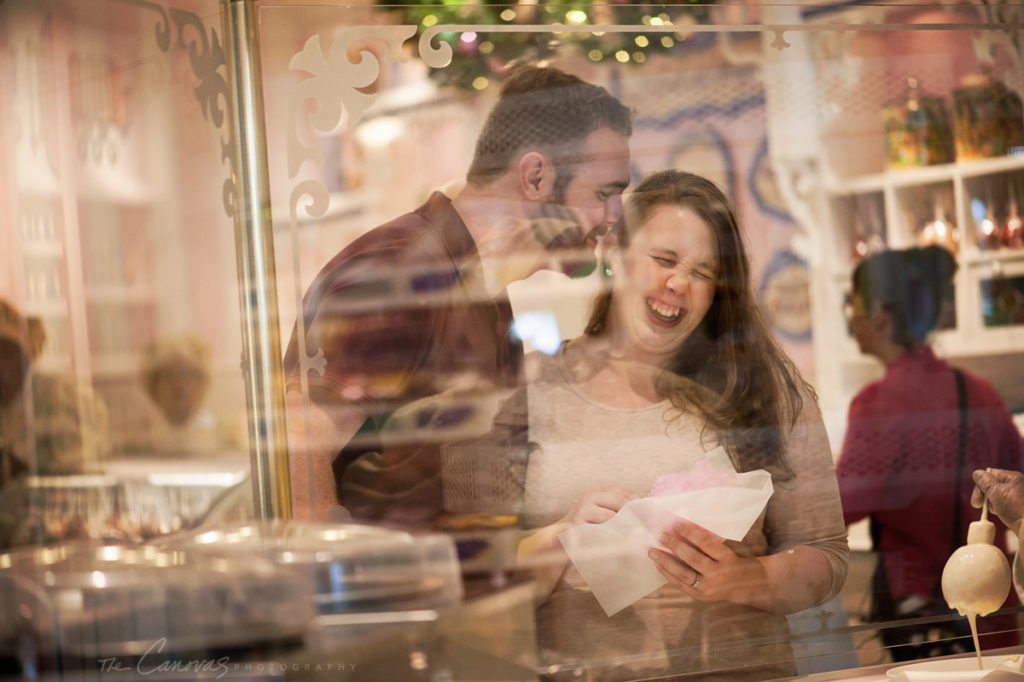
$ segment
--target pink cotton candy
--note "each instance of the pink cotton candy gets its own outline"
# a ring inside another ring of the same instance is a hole
[[[684,471],[663,475],[655,480],[649,492],[649,496],[662,496],[678,494],[685,492],[723,486],[731,486],[735,480],[735,474],[714,466],[705,460],[696,463]]]

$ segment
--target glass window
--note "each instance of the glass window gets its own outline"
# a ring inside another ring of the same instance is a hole
[[[445,677],[639,679],[677,675],[761,680],[851,668],[850,678],[975,648],[968,621],[949,607],[979,612],[980,647],[993,668],[1019,643],[1019,601],[1007,578],[987,581],[991,605],[967,590],[975,569],[955,551],[972,536],[1001,570],[1014,559],[1023,493],[1021,296],[1024,112],[1018,8],[1012,5],[698,4],[107,2],[38,4],[14,0],[0,6],[0,188],[0,551],[0,592],[22,601],[29,616],[0,623],[0,659],[24,666],[17,633],[33,632],[43,669],[137,669],[150,641],[179,660],[222,660],[229,673],[395,679],[430,673]],[[976,469],[1013,471],[993,489],[985,526],[971,499]],[[131,625],[132,647],[98,636],[103,601]],[[60,604],[96,601],[77,631]],[[174,620],[171,594],[206,616]]]

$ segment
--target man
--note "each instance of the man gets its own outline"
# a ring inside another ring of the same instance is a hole
[[[621,217],[621,196],[629,181],[628,139],[632,131],[630,110],[603,89],[553,68],[528,67],[510,76],[480,135],[466,185],[453,200],[435,192],[420,209],[374,229],[345,248],[324,267],[306,293],[302,310],[308,358],[324,358],[324,372],[307,372],[311,405],[304,409],[297,328],[285,355],[291,468],[296,518],[328,518],[338,502],[355,518],[404,525],[425,524],[441,510],[440,451],[446,439],[458,440],[472,422],[485,422],[486,396],[520,384],[522,347],[509,333],[512,318],[505,287],[542,269],[559,268],[572,276],[592,266],[595,242]],[[452,405],[443,396],[468,392],[477,398]]]

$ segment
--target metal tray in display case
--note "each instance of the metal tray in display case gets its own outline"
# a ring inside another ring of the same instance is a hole
[[[162,653],[235,650],[301,639],[315,619],[308,579],[255,557],[244,560],[195,551],[168,551],[150,546],[83,543],[21,550],[0,555],[0,647],[23,646],[27,638],[38,651],[94,661],[108,657],[139,657],[155,651]],[[0,656],[17,657],[19,652],[0,650]]]
[[[332,524],[286,521],[268,521],[169,537],[160,540],[160,547],[193,550],[197,548],[222,556],[264,557],[281,566],[286,566],[307,577],[314,585],[316,610],[321,614],[358,613],[444,607],[459,604],[463,593],[459,565],[453,539],[441,534],[418,535],[359,524]]]

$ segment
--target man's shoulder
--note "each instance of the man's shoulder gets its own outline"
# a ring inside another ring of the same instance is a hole
[[[436,262],[444,259],[444,249],[430,221],[418,211],[412,211],[371,229],[358,237],[332,256],[322,267],[306,293],[320,298],[330,291],[356,283],[377,280],[384,276],[396,276],[396,271],[427,262]]]
[[[336,257],[368,257],[376,255],[386,255],[391,256],[408,250],[418,243],[430,241],[426,238],[434,226],[424,213],[418,209],[401,215],[389,221],[376,226],[360,236],[342,250]]]
[[[434,196],[422,206],[375,227],[360,236],[335,255],[324,270],[348,266],[358,261],[383,259],[392,264],[408,261],[412,263],[443,260],[453,255],[451,245],[452,241],[460,238],[465,230],[447,198]]]

